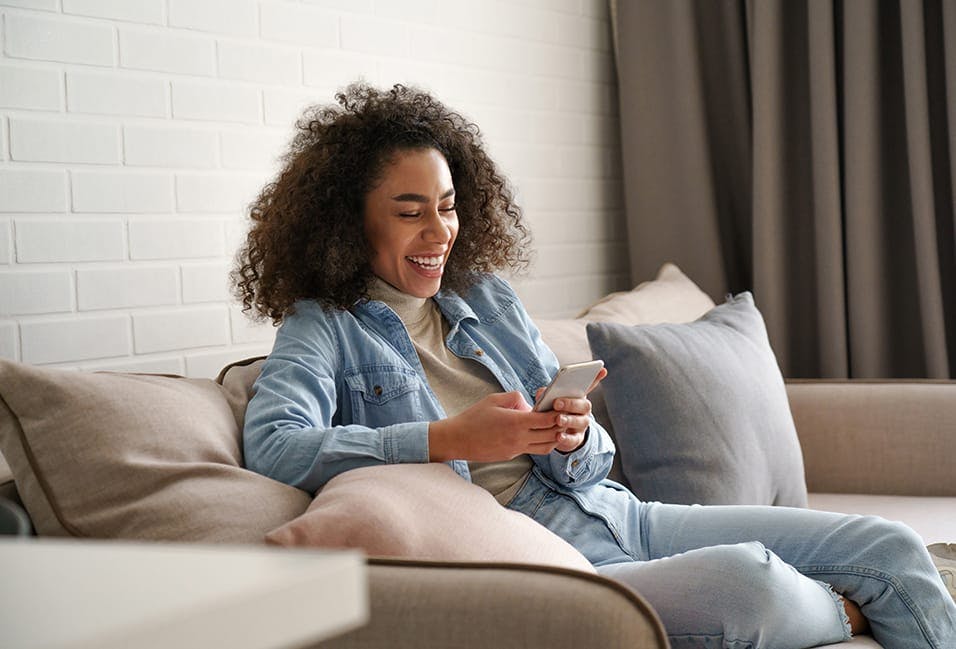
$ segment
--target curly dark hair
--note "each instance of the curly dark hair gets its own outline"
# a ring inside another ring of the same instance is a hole
[[[296,123],[296,132],[276,179],[264,187],[250,209],[251,226],[231,276],[245,312],[278,325],[292,311],[295,300],[315,299],[326,309],[347,309],[365,297],[373,275],[363,225],[365,195],[377,185],[387,165],[398,151],[434,148],[446,157],[455,189],[459,232],[445,269],[441,287],[463,293],[475,282],[479,274],[509,268],[519,271],[529,264],[525,250],[531,239],[509,185],[484,150],[478,127],[419,89],[398,85],[384,91],[356,82],[335,95],[337,103],[310,107]]]

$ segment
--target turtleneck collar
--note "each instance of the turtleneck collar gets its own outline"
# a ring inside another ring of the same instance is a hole
[[[381,301],[391,308],[396,313],[406,326],[417,324],[426,318],[436,306],[430,298],[420,298],[405,293],[376,276],[368,287],[369,296],[372,300]]]

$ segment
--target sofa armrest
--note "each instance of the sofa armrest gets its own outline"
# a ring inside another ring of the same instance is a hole
[[[953,476],[956,453],[956,381],[910,380],[869,381],[865,380],[790,380],[787,387],[792,412],[803,452],[808,490],[812,492],[833,493],[889,494],[917,496],[956,496],[956,481]]]
[[[587,646],[608,649],[667,649],[666,634],[655,612],[639,595],[610,579],[580,571],[522,564],[439,562],[373,558],[369,560],[370,624],[337,638],[320,643],[314,649],[434,649],[484,649],[488,647],[524,647],[530,649],[580,649]]]

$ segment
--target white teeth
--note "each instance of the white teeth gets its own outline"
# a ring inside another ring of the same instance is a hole
[[[419,265],[431,268],[437,268],[441,266],[443,258],[439,256],[433,257],[424,257],[410,256],[409,259]]]

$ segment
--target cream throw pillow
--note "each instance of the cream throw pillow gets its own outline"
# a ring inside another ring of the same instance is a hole
[[[21,497],[39,534],[104,538],[261,543],[266,532],[304,512],[310,500],[309,494],[242,468],[238,425],[222,388],[213,381],[168,376],[77,372],[41,368],[0,360],[0,449],[11,467]]]
[[[591,355],[586,332],[586,322],[614,322],[628,325],[689,322],[695,320],[716,305],[712,300],[672,263],[664,263],[654,280],[643,282],[632,290],[612,293],[586,308],[573,319],[535,319],[544,340],[563,364],[591,360]]]
[[[359,548],[371,555],[445,561],[488,561],[542,564],[595,572],[584,556],[564,540],[523,514],[504,508],[486,491],[464,480],[444,463],[388,465],[353,469],[334,478],[319,492],[305,514],[269,533],[266,541],[275,545],[335,548]]]

